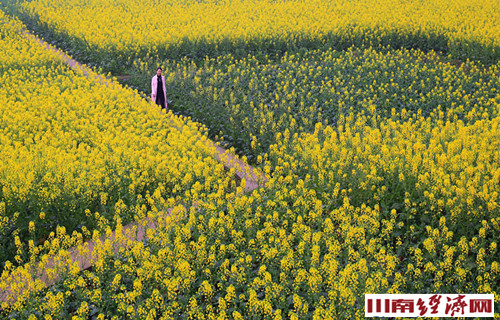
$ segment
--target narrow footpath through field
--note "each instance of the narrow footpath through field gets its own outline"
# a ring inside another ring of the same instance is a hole
[[[127,241],[116,243],[115,232],[112,233],[111,237],[101,236],[98,241],[91,240],[86,242],[81,246],[68,249],[69,256],[64,257],[65,261],[69,263],[77,262],[81,271],[92,267],[92,262],[97,258],[94,252],[97,246],[102,246],[108,240],[116,244],[113,248],[115,252],[127,247],[127,243],[131,240],[143,241],[147,238],[146,233],[148,229],[155,229],[156,225],[152,221],[148,221],[142,224],[136,222],[126,225],[121,228],[120,232]],[[207,142],[211,144],[215,148],[216,152],[215,156],[219,162],[223,163],[224,167],[228,170],[234,169],[236,179],[240,181],[245,181],[244,186],[246,192],[250,192],[255,189],[264,186],[266,182],[266,178],[264,174],[246,163],[236,155],[226,150],[207,138]],[[62,51],[25,30],[25,36],[30,37],[36,40],[48,50],[55,52],[67,65],[88,77],[92,77],[102,84],[107,86],[118,85],[117,82],[95,72],[85,65],[80,63]],[[33,278],[31,279],[12,277],[12,283],[17,288],[18,294],[12,294],[13,290],[13,286],[7,290],[7,294],[0,297],[0,303],[5,302],[11,304],[15,302],[19,295],[31,288],[23,287],[23,284],[32,283],[34,279],[40,279],[47,287],[53,284],[60,279],[57,274],[55,277],[47,275],[46,270],[36,270],[29,275]],[[174,126],[179,129],[175,124],[165,119],[165,125]],[[173,208],[169,208],[165,213],[165,217],[171,214]],[[49,267],[54,266],[54,256],[48,263]]]

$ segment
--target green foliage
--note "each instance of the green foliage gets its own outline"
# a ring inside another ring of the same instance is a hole
[[[223,142],[233,146],[252,160],[266,152],[275,139],[276,133],[289,129],[292,134],[296,132],[313,132],[316,122],[336,126],[341,116],[351,111],[360,114],[370,114],[381,118],[390,117],[403,111],[428,117],[438,107],[449,120],[476,121],[484,111],[492,118],[498,114],[497,104],[500,100],[498,89],[498,68],[494,67],[484,70],[481,64],[469,62],[456,66],[435,53],[423,53],[417,50],[362,50],[352,48],[344,52],[330,50],[314,51],[287,52],[282,56],[269,56],[262,53],[239,59],[231,55],[222,56],[216,59],[206,59],[199,63],[186,59],[179,61],[142,62],[137,64],[139,71],[129,84],[145,92],[149,90],[150,75],[154,74],[153,66],[162,65],[167,78],[168,98],[173,101],[170,107],[174,110],[207,125],[211,138],[222,138]]]

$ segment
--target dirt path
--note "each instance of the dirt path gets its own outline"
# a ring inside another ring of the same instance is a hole
[[[113,245],[112,249],[115,253],[122,249],[127,249],[136,241],[145,241],[148,228],[156,231],[156,223],[148,219],[143,225],[136,222],[126,225],[115,231],[108,237],[102,235],[99,239],[87,241],[76,247],[61,251],[46,261],[41,261],[30,266],[26,266],[26,269],[10,275],[9,281],[10,285],[0,296],[0,311],[2,302],[13,303],[25,292],[32,292],[40,288],[52,285],[61,278],[61,274],[65,274],[69,266],[77,266],[78,272],[90,268],[93,262],[98,258],[96,254],[98,248],[103,247],[109,239]],[[265,175],[258,170],[248,165],[237,156],[226,150],[207,138],[202,137],[201,139],[215,149],[215,158],[224,165],[227,170],[234,168],[237,179],[245,182],[245,191],[250,192],[255,189],[264,186],[266,181]],[[54,52],[70,67],[81,72],[86,76],[95,79],[104,85],[121,85],[116,82],[97,73],[50,44],[26,31],[25,36],[34,39],[47,49]],[[55,268],[62,272],[48,274],[47,270]],[[166,125],[173,126],[180,130],[174,123],[165,119]],[[165,217],[169,216],[174,209],[170,208],[165,211]]]

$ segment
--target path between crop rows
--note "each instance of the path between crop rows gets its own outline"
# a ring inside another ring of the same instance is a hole
[[[80,271],[90,268],[92,264],[97,258],[95,252],[99,247],[103,247],[108,239],[114,244],[112,250],[116,253],[122,249],[126,249],[135,241],[142,241],[147,238],[146,234],[148,229],[156,230],[156,224],[148,218],[142,225],[136,222],[123,226],[119,232],[122,236],[118,237],[123,241],[116,242],[115,231],[109,237],[101,236],[97,241],[91,240],[84,243],[80,246],[71,248],[58,255],[59,263],[63,262],[64,266],[77,262]],[[43,269],[31,270],[23,275],[11,275],[10,285],[6,292],[0,296],[0,304],[4,302],[10,304],[14,303],[21,294],[27,290],[33,290],[34,280],[40,280],[39,285],[50,286],[60,279],[58,274],[47,275],[47,269],[53,267],[57,267],[56,257],[54,256],[44,265]],[[216,149],[215,158],[224,165],[227,170],[234,168],[237,179],[245,179],[246,184],[245,191],[249,192],[265,185],[266,179],[264,174],[251,166],[245,163],[237,156],[221,147],[207,138],[205,142]],[[86,77],[92,77],[104,85],[119,85],[102,75],[96,73],[86,66],[75,60],[57,48],[27,31],[25,31],[25,36],[36,40],[48,50],[55,52],[67,65],[74,69],[82,72]],[[164,217],[169,216],[174,208],[169,208],[165,213]],[[166,124],[180,130],[174,123],[165,121]]]

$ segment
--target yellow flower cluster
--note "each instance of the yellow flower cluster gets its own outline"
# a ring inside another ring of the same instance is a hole
[[[494,293],[498,302],[498,288],[497,236],[499,231],[500,155],[500,117],[486,118],[467,125],[461,120],[453,122],[445,119],[441,111],[437,110],[429,117],[403,115],[381,120],[374,127],[371,116],[362,116],[351,113],[344,118],[336,129],[317,124],[314,133],[290,136],[287,132],[280,134],[278,144],[271,146],[270,163],[279,175],[270,179],[268,186],[280,190],[275,194],[285,195],[282,206],[291,206],[290,220],[299,213],[305,218],[308,226],[317,226],[327,242],[338,242],[335,253],[347,261],[363,262],[367,271],[361,273],[344,263],[335,273],[347,277],[337,289],[343,288],[345,297],[354,289],[360,290],[356,296],[362,293],[393,292],[471,292]],[[303,247],[299,242],[296,250],[300,253]],[[339,258],[331,262],[338,268]],[[311,265],[315,260],[311,249]],[[345,306],[346,300],[341,300],[340,306]],[[273,197],[273,204],[281,199]],[[361,275],[366,282],[358,282]]]
[[[2,58],[0,66],[3,75],[7,76],[9,69],[12,69],[10,73],[12,74],[17,65],[19,67],[25,66],[28,70],[31,65],[40,65],[54,63],[58,60],[55,55],[41,46],[30,45],[30,40],[29,40],[21,35],[24,30],[25,32],[25,26],[20,21],[13,19],[5,14],[3,11],[0,11],[0,22],[2,26],[2,37],[0,40],[0,44],[2,51]],[[24,52],[24,55],[19,55],[19,52]]]
[[[295,160],[283,160],[284,154],[290,155],[290,151],[282,150],[280,146],[281,142],[271,148],[273,154],[279,151],[281,156],[276,156],[277,162],[275,166],[277,172],[303,171],[302,176],[308,175],[310,169],[318,173],[314,182],[322,187],[324,191],[332,190],[331,195],[324,195],[333,202],[344,190],[361,200],[366,196],[367,204],[374,206],[386,198],[402,201],[397,205],[407,207],[410,212],[408,219],[416,219],[411,212],[422,209],[421,215],[431,215],[428,221],[439,221],[441,216],[447,217],[455,225],[453,229],[460,230],[460,234],[465,234],[472,225],[478,232],[477,221],[487,221],[480,234],[482,238],[499,216],[499,186],[500,172],[499,167],[500,155],[499,151],[500,117],[479,120],[469,125],[460,120],[454,122],[444,119],[443,113],[439,109],[430,117],[423,117],[415,114],[403,120],[398,118],[383,120],[376,127],[371,126],[373,116],[355,116],[351,113],[346,119],[342,116],[337,133],[330,127],[323,130],[321,124],[317,124],[315,134],[294,141],[292,154],[298,154],[304,150],[310,150]],[[318,144],[318,135],[326,137],[324,143]],[[282,141],[291,140],[285,133]],[[386,207],[395,204],[385,202]]]
[[[498,59],[498,49],[500,45],[500,17],[497,0],[481,0],[472,2],[465,0],[440,1],[436,0],[415,1],[385,0],[375,2],[367,0],[346,1],[308,0],[279,1],[265,0],[193,1],[176,0],[167,2],[131,0],[94,0],[77,2],[68,0],[37,0],[33,1],[21,1],[19,5],[22,15],[38,19],[41,25],[45,25],[59,33],[66,34],[95,49],[115,52],[153,56],[166,49],[179,46],[207,44],[222,47],[228,44],[244,45],[254,43],[269,46],[292,43],[296,40],[330,41],[334,44],[348,43],[381,44],[427,49],[449,49],[462,59],[477,51],[477,46],[484,48],[483,57]]]
[[[2,247],[0,254],[1,270],[5,261],[15,259],[18,263],[25,258],[54,231],[58,225],[65,226],[69,234],[85,225],[91,231],[95,226],[113,224],[116,215],[127,222],[132,221],[142,205],[151,208],[147,198],[156,195],[179,200],[196,184],[195,191],[189,192],[198,195],[212,189],[218,189],[218,184],[231,178],[213,156],[215,150],[207,143],[203,128],[187,119],[182,119],[171,114],[161,115],[155,106],[142,99],[137,91],[124,88],[110,79],[106,84],[67,67],[58,56],[35,41],[22,35],[23,26],[0,11],[0,50],[10,53],[0,60],[0,145],[0,243]]]

